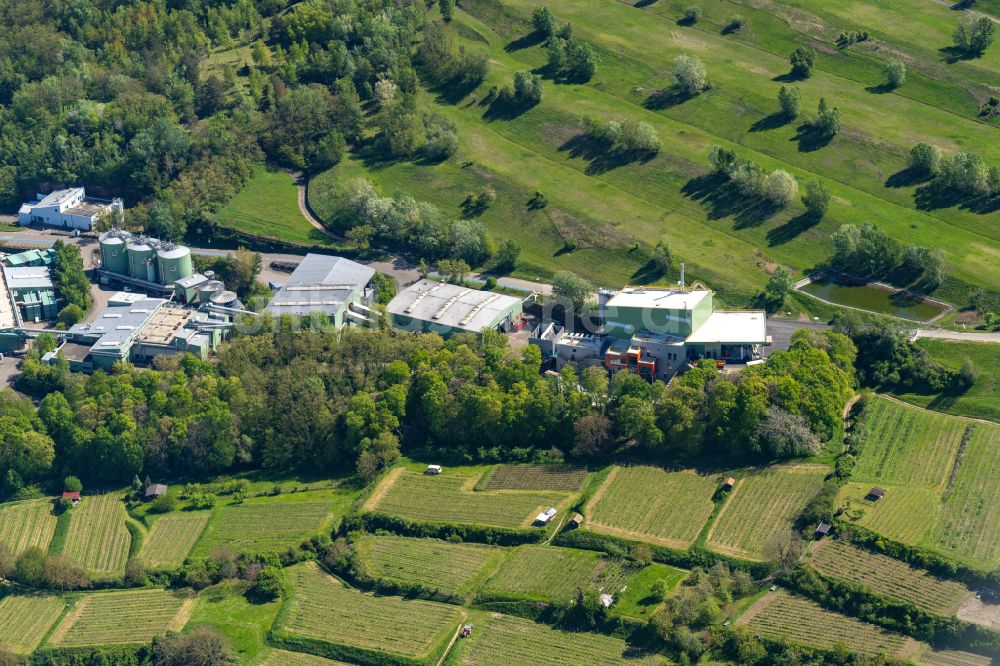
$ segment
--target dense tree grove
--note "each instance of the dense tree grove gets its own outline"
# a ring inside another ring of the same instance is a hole
[[[913,245],[904,247],[878,227],[870,223],[859,225],[843,225],[830,236],[835,251],[830,261],[833,267],[854,275],[869,278],[890,280],[896,284],[907,285],[926,291],[932,291],[940,285],[944,278],[943,260],[939,252],[922,246]]]
[[[286,0],[245,0],[107,3],[89,0],[67,3],[0,3],[0,159],[0,207],[10,209],[35,192],[65,184],[83,183],[97,196],[119,195],[144,205],[131,209],[126,221],[176,240],[194,225],[202,234],[212,234],[214,212],[244,185],[263,156],[290,168],[315,173],[339,160],[347,143],[360,139],[364,121],[361,105],[376,101],[380,112],[375,120],[385,145],[394,155],[410,154],[435,139],[437,155],[452,137],[416,114],[413,97],[419,87],[411,48],[426,26],[425,4],[364,0],[347,7],[333,0],[297,3]],[[428,26],[430,37],[417,60],[434,79],[479,82],[486,72],[484,55],[456,50],[448,32]],[[232,64],[221,64],[206,57],[212,50],[248,45]]]
[[[100,372],[90,376],[69,373],[65,363],[50,367],[28,357],[23,387],[42,398],[38,406],[9,392],[0,395],[0,426],[3,430],[0,469],[8,496],[33,483],[54,482],[70,473],[88,482],[124,483],[141,474],[206,475],[241,468],[357,469],[367,476],[394,460],[400,451],[429,453],[448,460],[531,460],[541,455],[604,454],[623,444],[637,444],[653,456],[688,457],[707,452],[766,459],[810,454],[836,431],[853,379],[854,345],[841,334],[800,331],[788,352],[775,352],[767,365],[749,369],[735,380],[720,378],[711,362],[678,378],[670,387],[621,373],[608,382],[603,369],[564,370],[558,379],[542,375],[540,350],[532,345],[516,356],[499,333],[477,338],[458,334],[446,342],[436,335],[412,335],[385,330],[287,331],[289,322],[279,322],[283,331],[239,336],[222,348],[217,365],[189,358],[165,360],[149,372],[122,366],[110,375]]]

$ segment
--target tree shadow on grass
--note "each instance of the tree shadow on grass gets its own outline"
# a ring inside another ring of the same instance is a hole
[[[487,103],[487,107],[482,117],[485,121],[508,120],[513,120],[529,110],[535,106],[535,104],[527,104],[507,99],[499,95],[494,97]]]
[[[653,4],[658,0],[637,0],[633,5],[633,7],[641,9]]]
[[[969,60],[973,60],[981,57],[982,53],[975,53],[966,51],[956,46],[940,47],[938,50],[944,60],[948,64],[954,64],[961,61]]]
[[[512,41],[504,46],[505,52],[510,53],[529,48],[542,44],[546,39],[544,34],[538,31],[534,31],[526,35]]]
[[[798,127],[796,135],[790,140],[799,142],[799,152],[812,152],[820,149],[828,145],[831,141],[833,137],[825,133],[810,123],[806,122]]]
[[[389,156],[386,152],[378,135],[359,141],[353,148],[352,153],[368,170],[382,170],[402,161],[404,161],[400,158]]]
[[[588,165],[585,171],[586,175],[599,175],[619,167],[635,162],[645,163],[652,159],[656,154],[640,151],[625,151],[616,149],[605,142],[595,140],[586,133],[580,133],[570,138],[559,147],[559,151],[568,153],[570,157],[587,160]]]
[[[674,107],[694,98],[697,95],[692,95],[675,87],[661,89],[653,92],[643,101],[642,105],[646,108],[652,110],[661,110]]]
[[[754,123],[750,128],[750,132],[759,132],[772,130],[786,125],[791,122],[791,119],[781,112],[776,112],[761,119]]]
[[[476,82],[466,81],[460,78],[456,78],[431,88],[430,91],[436,94],[436,101],[440,103],[446,103],[450,105],[456,105],[462,100],[466,98],[481,82]]]
[[[885,186],[889,188],[899,188],[912,186],[926,182],[930,177],[916,168],[908,167],[891,175],[886,181]]]
[[[681,192],[690,199],[701,202],[709,207],[708,215],[709,219],[719,219],[730,217],[734,218],[734,229],[741,229],[758,226],[775,213],[776,209],[766,201],[750,199],[739,191],[735,184],[722,174],[715,172],[710,174],[693,178],[682,187]]]
[[[770,230],[766,234],[769,246],[776,246],[789,242],[819,223],[821,216],[808,211],[790,219],[783,224]]]
[[[886,94],[891,92],[896,88],[888,83],[883,83],[875,86],[869,86],[865,88],[866,92],[873,94]]]
[[[994,213],[1000,210],[1000,196],[977,196],[965,194],[936,181],[932,181],[916,190],[914,194],[915,205],[918,210],[929,211],[956,206],[973,213],[983,215]]]
[[[800,82],[809,78],[793,71],[788,72],[771,78],[772,81],[780,83],[791,83]]]
[[[637,284],[648,284],[656,282],[663,278],[664,274],[651,258],[642,266],[635,271],[630,277],[631,281]]]

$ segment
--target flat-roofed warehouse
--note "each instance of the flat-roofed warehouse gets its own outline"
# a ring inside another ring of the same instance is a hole
[[[423,332],[434,332],[446,337],[455,332],[466,332],[481,333],[486,330],[513,331],[522,316],[522,300],[511,296],[425,279],[417,282],[396,295],[387,307],[394,326],[404,330]]]
[[[276,316],[287,315],[295,317],[303,317],[317,311],[326,314],[334,325],[339,327],[349,322],[364,323],[371,321],[373,313],[370,307],[374,298],[374,290],[372,282],[376,272],[374,268],[340,257],[316,254],[307,254],[292,273],[285,284],[272,298],[266,307],[266,311]]]

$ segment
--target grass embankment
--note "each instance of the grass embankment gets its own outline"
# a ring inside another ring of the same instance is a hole
[[[970,360],[977,371],[975,381],[971,387],[961,392],[944,392],[932,394],[921,394],[909,393],[896,395],[901,399],[918,406],[955,415],[985,419],[1000,422],[1000,345],[988,343],[962,342],[924,338],[917,341],[917,345],[928,353],[934,360],[951,369],[960,369],[966,359]]]
[[[490,86],[507,83],[514,71],[544,65],[544,50],[517,41],[530,31],[528,0],[511,0],[503,6],[486,0],[464,4],[455,21],[468,44],[488,48],[493,66],[486,83],[454,106],[427,94],[423,107],[448,118],[459,128],[460,150],[454,161],[434,166],[368,161],[364,150],[322,178],[367,174],[388,193],[399,187],[454,212],[466,193],[501,179],[513,189],[481,218],[498,238],[522,237],[528,273],[567,267],[605,284],[661,278],[640,271],[652,243],[667,236],[691,273],[728,292],[751,294],[764,282],[769,259],[803,271],[825,260],[830,250],[824,239],[840,224],[873,221],[902,241],[942,248],[948,258],[953,276],[938,295],[961,302],[969,285],[1000,277],[988,247],[1000,240],[1000,230],[982,226],[982,215],[935,199],[920,183],[901,184],[907,150],[923,138],[950,150],[969,149],[981,151],[992,164],[1000,161],[995,128],[976,120],[973,93],[996,79],[986,62],[956,63],[943,76],[927,47],[913,53],[909,82],[895,93],[880,94],[881,55],[837,51],[832,42],[845,25],[835,14],[822,17],[786,6],[774,10],[785,20],[720,1],[705,4],[708,20],[692,28],[678,27],[673,6],[654,4],[645,11],[607,0],[550,3],[558,19],[572,21],[575,35],[597,46],[603,57],[596,76],[587,86],[546,84],[542,104],[512,119],[492,120],[478,103]],[[707,176],[706,155],[712,144],[732,142],[766,169],[784,168],[803,181],[823,179],[835,197],[829,215],[818,225],[804,216],[800,203],[768,218],[731,197]],[[787,53],[802,40],[823,48],[819,66],[813,78],[799,83],[807,117],[822,95],[841,108],[845,128],[828,146],[815,141],[797,122],[783,123],[775,116],[777,91],[788,71]],[[665,145],[656,159],[620,164],[580,149],[580,115],[641,119],[655,127]],[[654,95],[667,84],[671,59],[684,51],[703,58],[715,88],[693,100],[679,101]],[[713,21],[738,9],[751,17],[750,29],[736,36],[722,35]],[[525,197],[537,188],[546,193],[553,215],[528,214]],[[952,25],[955,13],[927,2],[920,12]],[[565,237],[582,238],[576,252],[560,253]],[[317,187],[312,204],[323,214],[322,191]],[[910,40],[922,44],[948,39],[939,35]],[[904,32],[894,30],[884,37],[891,41]],[[499,203],[508,194],[515,205]]]
[[[291,176],[287,172],[260,167],[242,191],[220,210],[216,217],[219,224],[247,234],[305,246],[335,246],[335,241],[321,231],[313,227],[298,208],[298,191]]]

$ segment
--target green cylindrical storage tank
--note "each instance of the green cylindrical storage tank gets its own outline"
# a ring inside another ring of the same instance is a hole
[[[223,282],[216,280],[210,280],[200,287],[198,288],[199,296],[199,302],[204,303],[210,302],[211,297],[216,294],[225,290],[225,286]]]
[[[155,282],[155,251],[151,245],[144,239],[137,239],[128,243],[126,247],[129,267],[128,274],[134,278]]]
[[[102,268],[115,273],[125,275],[129,275],[129,264],[126,246],[130,236],[127,232],[117,231],[108,231],[100,236],[99,240]]]
[[[188,277],[193,273],[191,253],[188,247],[180,246],[172,247],[168,246],[160,249],[157,253],[157,261],[160,284],[171,284],[176,280]]]

